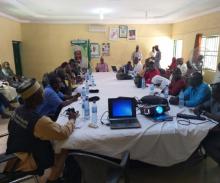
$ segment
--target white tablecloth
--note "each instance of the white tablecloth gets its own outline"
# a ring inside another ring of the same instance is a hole
[[[215,124],[208,122],[203,124],[197,125],[190,124],[189,126],[182,125],[177,122],[176,118],[170,122],[154,122],[147,118],[139,114],[138,113],[137,117],[141,124],[142,128],[135,129],[112,130],[107,126],[103,125],[98,121],[99,128],[95,129],[88,127],[89,121],[83,121],[82,117],[78,117],[76,124],[77,128],[67,140],[55,143],[55,150],[57,151],[62,148],[82,150],[117,158],[121,157],[121,153],[127,150],[131,152],[131,159],[138,160],[148,163],[160,166],[168,166],[185,161],[193,152],[199,145],[202,140],[207,134],[209,129],[214,127]],[[97,102],[98,110],[98,120],[104,112],[108,110],[108,98],[121,96],[125,96],[141,98],[149,93],[148,88],[144,89],[139,89],[135,87],[133,80],[125,81],[117,81],[114,73],[94,73],[95,79],[97,86],[93,88],[101,90],[98,95],[101,99],[101,100]],[[178,112],[184,111],[184,113],[189,113],[188,108],[181,109],[177,106],[171,106],[171,109],[168,114],[175,117]],[[57,122],[60,124],[65,124],[68,120],[63,111],[69,107],[67,107],[62,110]],[[71,107],[74,107],[81,112],[81,101],[71,104]],[[200,123],[201,121],[192,120],[195,123]],[[106,119],[108,115],[106,114],[102,119]]]

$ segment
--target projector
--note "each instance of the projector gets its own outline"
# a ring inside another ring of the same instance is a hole
[[[149,116],[158,116],[163,114],[167,111],[169,111],[169,107],[166,106],[168,105],[152,105],[154,106],[150,105],[141,105],[143,106],[139,106],[140,110],[142,115]]]

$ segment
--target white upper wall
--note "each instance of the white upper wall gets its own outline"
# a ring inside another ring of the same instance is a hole
[[[220,0],[158,0],[156,1],[148,0],[82,0],[78,1],[74,0],[0,0],[0,14],[18,20],[25,22],[57,23],[102,23],[106,24],[110,23],[117,24],[136,24],[145,23],[150,24],[173,23],[220,10]],[[103,16],[105,20],[99,20]]]

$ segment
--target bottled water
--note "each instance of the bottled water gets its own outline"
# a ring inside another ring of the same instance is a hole
[[[84,107],[84,118],[85,120],[89,120],[90,118],[90,113],[89,100],[88,95],[85,100]]]
[[[90,80],[90,73],[88,68],[87,70],[86,77],[87,75],[86,80]]]
[[[164,98],[168,99],[169,94],[169,90],[167,85],[164,90]]]
[[[180,108],[184,107],[184,94],[182,90],[179,95],[179,106]]]
[[[142,86],[141,84],[142,88],[142,89],[146,88],[145,78],[143,76],[142,81]]]
[[[86,92],[85,87],[82,87],[81,95],[82,99],[86,97]]]
[[[150,95],[154,95],[154,84],[151,84],[150,87]]]
[[[87,97],[89,94],[89,84],[87,79],[86,81],[85,87],[86,95]]]
[[[93,101],[92,108],[92,123],[97,123],[97,105],[95,101]]]
[[[82,107],[82,113],[81,114],[84,118],[85,105],[85,97],[82,97],[82,104],[81,109]]]
[[[91,77],[92,86],[96,86],[95,81],[93,75]]]

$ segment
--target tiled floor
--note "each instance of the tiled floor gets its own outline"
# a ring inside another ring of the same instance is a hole
[[[200,163],[192,167],[184,168],[155,168],[144,166],[136,166],[131,168],[129,174],[130,179],[130,183],[219,183],[220,181],[220,167],[213,161],[209,158],[205,159],[207,160],[204,160]],[[7,126],[8,120],[4,120],[0,119],[0,134],[7,132]],[[6,142],[7,138],[3,138],[1,139],[0,140],[0,152],[4,152],[6,147]],[[26,183],[34,183],[33,179],[25,182]]]

